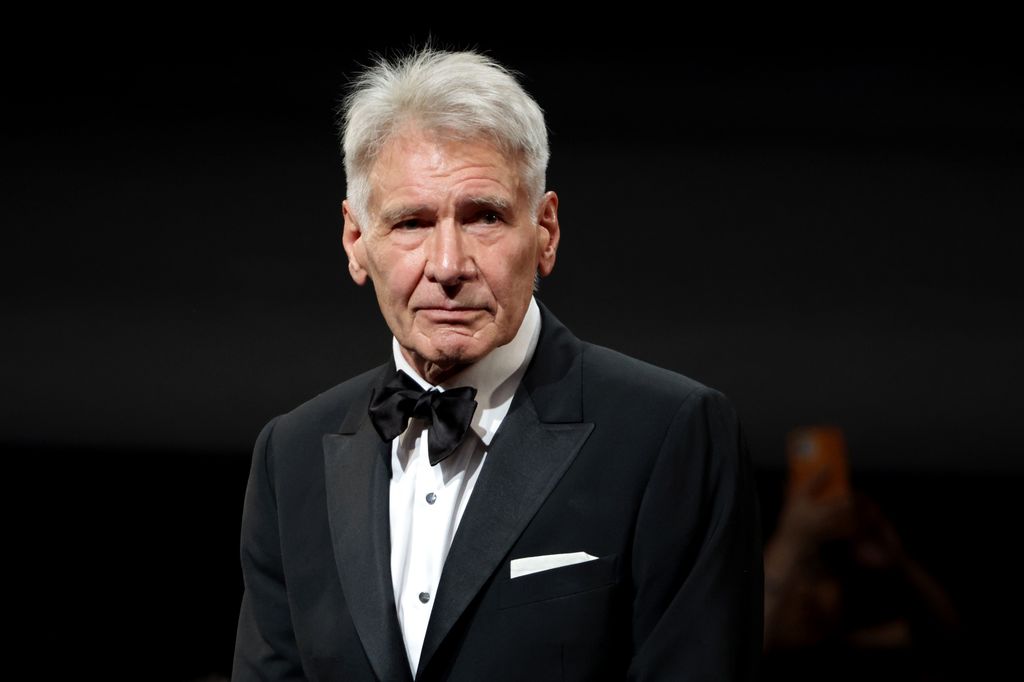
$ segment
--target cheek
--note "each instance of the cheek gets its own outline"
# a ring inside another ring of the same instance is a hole
[[[532,291],[533,280],[538,267],[538,260],[536,251],[532,248],[533,244],[529,244],[517,252],[513,261],[515,266],[512,266],[515,283],[518,289],[526,288]]]
[[[525,309],[533,290],[534,275],[536,268],[536,263],[533,257],[533,253],[527,250],[519,250],[506,256],[500,264],[502,268],[502,274],[493,293],[504,307],[517,309],[521,307]]]
[[[412,255],[406,255],[405,257],[393,255],[391,257],[375,260],[372,274],[375,286],[391,303],[402,303],[407,301],[420,282],[421,269],[417,264],[417,259]]]

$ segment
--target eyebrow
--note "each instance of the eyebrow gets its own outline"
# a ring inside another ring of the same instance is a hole
[[[380,219],[384,225],[391,225],[407,217],[434,213],[434,208],[426,204],[407,205],[401,204],[383,210],[380,215]],[[467,206],[495,210],[507,214],[513,211],[513,201],[498,195],[483,195],[481,196],[471,196],[460,202],[460,208]]]
[[[505,197],[494,195],[479,196],[469,197],[466,202],[470,205],[480,208],[485,208],[494,209],[503,212],[508,213],[512,211],[513,206],[511,201]]]
[[[400,219],[410,216],[433,212],[433,209],[425,204],[418,205],[398,205],[382,211],[380,218],[383,224],[388,225],[395,223]]]

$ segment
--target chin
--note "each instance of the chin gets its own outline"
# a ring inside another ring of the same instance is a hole
[[[443,338],[437,339],[433,346],[431,355],[425,356],[430,361],[441,366],[464,365],[469,365],[485,357],[495,346],[481,341],[477,339],[457,334],[448,334]]]
[[[431,362],[440,366],[470,365],[483,358],[489,351],[485,352],[460,346],[461,347],[440,347],[435,350],[435,357],[428,358]]]

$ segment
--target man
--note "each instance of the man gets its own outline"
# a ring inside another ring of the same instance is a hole
[[[543,191],[548,148],[542,111],[502,67],[482,55],[425,50],[393,64],[380,63],[362,75],[345,105],[344,146],[347,182],[343,242],[354,282],[373,285],[383,315],[394,336],[391,360],[270,421],[257,439],[245,503],[241,557],[245,588],[238,627],[234,680],[593,680],[742,680],[754,677],[760,651],[762,620],[761,547],[751,474],[736,415],[722,395],[682,376],[577,340],[533,295],[534,279],[553,271],[560,234],[557,195]]]

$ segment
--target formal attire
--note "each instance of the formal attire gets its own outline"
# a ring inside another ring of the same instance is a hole
[[[395,366],[421,388],[445,391],[446,387],[470,386],[476,389],[476,406],[469,424],[470,431],[455,451],[433,466],[429,458],[429,431],[423,419],[411,419],[407,427],[392,443],[390,502],[391,570],[399,623],[412,671],[416,670],[432,607],[445,559],[485,461],[488,447],[509,410],[515,392],[538,341],[540,328],[540,312],[535,299],[531,301],[523,322],[512,341],[494,350],[481,360],[435,387],[422,378],[403,356],[397,339],[393,340],[393,358]]]
[[[449,512],[456,528],[443,542],[436,586],[428,570],[410,581],[398,576],[392,550],[409,553],[417,535],[391,516],[394,508],[431,494],[422,486],[394,495],[419,444],[407,432],[394,443],[383,442],[368,417],[370,397],[395,374],[394,361],[347,381],[268,423],[257,438],[243,512],[241,558],[245,588],[239,620],[233,675],[234,680],[749,680],[756,675],[762,632],[762,582],[760,529],[751,470],[736,414],[722,394],[682,376],[577,339],[541,305],[539,334],[501,424],[485,441],[476,428],[472,448],[462,453],[472,485]],[[425,627],[410,647],[407,635],[416,607],[404,597],[424,593],[429,609]]]

